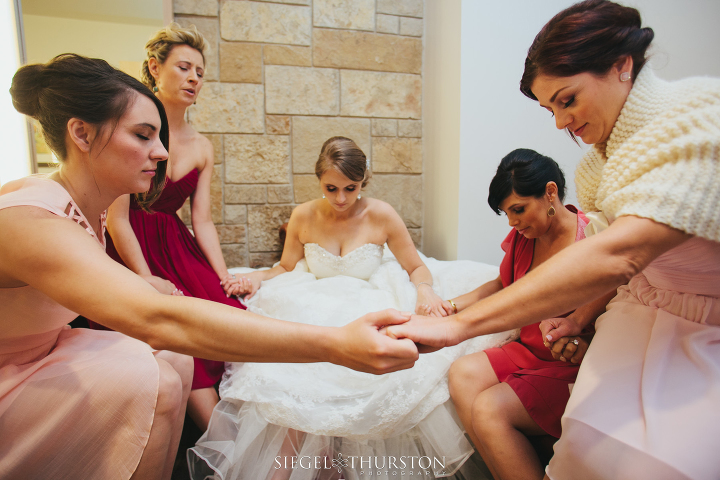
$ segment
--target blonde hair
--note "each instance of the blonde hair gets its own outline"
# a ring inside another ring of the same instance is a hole
[[[199,51],[203,57],[205,62],[204,51],[206,47],[206,42],[203,36],[193,24],[185,28],[174,22],[173,22],[156,33],[147,43],[145,47],[147,57],[142,66],[141,77],[142,82],[151,89],[156,86],[155,78],[149,73],[148,60],[151,58],[155,58],[159,64],[163,64],[166,60],[172,49],[177,45],[187,45]]]
[[[318,160],[315,167],[315,172],[318,179],[328,170],[333,168],[353,182],[362,182],[361,188],[365,188],[372,174],[368,168],[366,156],[353,140],[345,137],[337,136],[329,139],[323,144]]]

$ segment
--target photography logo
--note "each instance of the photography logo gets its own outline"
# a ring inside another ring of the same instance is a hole
[[[279,456],[275,457],[274,468],[281,469],[330,470],[334,469],[341,473],[346,470],[369,476],[392,475],[407,475],[436,477],[447,475],[445,468],[445,457],[440,458],[425,456],[346,456],[338,452],[335,458],[325,455]]]

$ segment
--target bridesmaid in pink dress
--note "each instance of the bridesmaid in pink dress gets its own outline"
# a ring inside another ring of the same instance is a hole
[[[541,30],[528,52],[520,91],[553,113],[557,127],[592,145],[575,171],[578,199],[591,222],[590,237],[571,245],[510,286],[453,316],[440,319],[413,318],[411,324],[388,328],[392,335],[437,347],[455,343],[472,336],[499,331],[559,315],[616,289],[617,295],[596,323],[596,334],[581,367],[562,420],[562,434],[545,475],[552,480],[669,479],[717,480],[720,476],[720,436],[720,150],[720,80],[698,77],[671,83],[658,79],[646,64],[645,52],[653,37],[652,29],[642,27],[639,11],[603,0],[586,0],[559,13]],[[555,318],[540,325],[549,341],[579,332],[582,325],[567,319]]]
[[[137,204],[147,207],[157,198],[165,179],[169,128],[162,104],[143,84],[100,60],[66,54],[44,65],[28,65],[17,71],[10,91],[16,109],[38,120],[48,143],[61,161],[61,168],[50,176],[35,176],[7,183],[0,188],[0,433],[0,478],[77,479],[170,479],[192,379],[192,358],[160,349],[169,349],[212,360],[293,362],[330,361],[361,370],[382,373],[412,366],[418,354],[412,341],[397,342],[378,332],[382,326],[408,320],[406,316],[390,311],[371,314],[342,328],[323,328],[264,318],[226,305],[180,296],[161,295],[145,281],[109,258],[104,251],[105,210],[120,195],[138,191]],[[122,333],[68,328],[66,324],[80,314]]]
[[[250,283],[229,273],[223,257],[216,229],[212,219],[210,188],[214,164],[213,147],[209,140],[197,132],[185,121],[186,109],[196,101],[203,85],[205,40],[195,27],[184,28],[174,23],[156,33],[146,46],[148,58],[143,65],[143,80],[162,102],[168,115],[170,140],[173,147],[168,163],[168,181],[162,194],[149,213],[126,195],[120,197],[108,210],[108,228],[111,238],[108,242],[108,254],[148,281],[161,293],[182,294],[226,304],[236,308],[245,309],[236,296],[246,292]],[[213,409],[219,399],[214,387],[223,375],[224,363],[195,357],[195,372],[188,407],[188,414],[202,431],[206,430]],[[190,196],[194,237],[175,213]]]

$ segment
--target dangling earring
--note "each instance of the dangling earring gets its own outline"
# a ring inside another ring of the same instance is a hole
[[[325,194],[323,194],[322,197],[324,200],[326,198]]]
[[[630,73],[628,72],[622,72],[620,75],[620,81],[623,82],[630,80]]]
[[[556,211],[553,206],[550,206],[547,212],[548,217],[553,217],[556,213]]]
[[[358,194],[357,198],[358,200],[362,198],[361,194]]]
[[[155,93],[157,93],[159,90],[157,86],[154,86],[152,90]]]

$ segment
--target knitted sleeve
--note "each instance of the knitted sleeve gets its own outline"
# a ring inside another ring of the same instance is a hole
[[[607,163],[598,192],[597,205],[608,217],[615,218],[625,215],[633,215],[651,219],[694,235],[720,242],[720,91],[697,96],[694,101],[659,116],[621,146]]]

